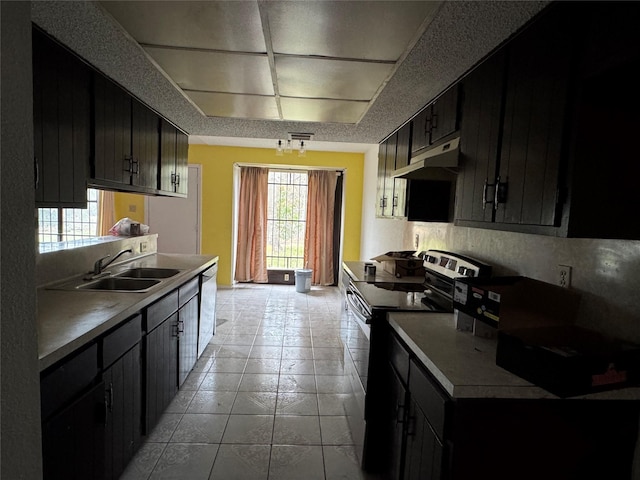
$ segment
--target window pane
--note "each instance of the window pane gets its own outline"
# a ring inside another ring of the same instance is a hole
[[[307,190],[308,172],[270,171],[268,180],[267,237],[267,267],[292,269],[303,268],[304,254],[304,238],[306,218]]]
[[[38,237],[39,243],[48,243],[75,240],[97,236],[98,200],[98,190],[92,189],[87,189],[87,196],[88,200],[86,209],[58,208],[38,208]]]

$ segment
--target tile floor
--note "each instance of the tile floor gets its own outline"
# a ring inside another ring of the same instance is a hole
[[[342,310],[341,298],[338,287],[315,287],[307,294],[297,293],[292,285],[245,285],[219,289],[217,297],[217,327],[216,334],[178,394],[122,476],[122,480],[175,479],[198,480],[300,480],[366,479],[358,466],[344,407],[350,382],[345,373],[351,367],[349,354],[345,355],[345,344],[357,346],[363,336],[356,323]]]

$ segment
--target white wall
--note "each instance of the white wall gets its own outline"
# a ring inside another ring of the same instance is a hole
[[[37,479],[42,477],[41,457],[39,373],[36,326],[35,322],[36,300],[34,275],[35,265],[34,187],[31,48],[31,26],[30,3],[1,1],[0,6],[0,36],[1,105],[0,196],[0,420],[1,447],[0,468],[0,479]]]
[[[375,218],[378,159],[378,146],[376,145],[365,151],[363,181],[363,204],[361,232],[360,260],[368,260],[373,257],[392,250],[397,250],[403,245],[403,231],[406,221],[395,219],[389,219]]]

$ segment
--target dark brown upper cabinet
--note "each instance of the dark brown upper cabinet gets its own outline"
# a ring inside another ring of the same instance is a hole
[[[91,177],[90,182],[92,186],[116,189],[127,187],[131,184],[131,173],[133,169],[131,115],[132,117],[132,99],[127,93],[114,83],[99,73],[94,73],[93,77],[94,83],[94,145]]]
[[[458,85],[454,85],[446,91],[433,102],[428,105],[415,116],[412,120],[411,158],[415,156],[432,145],[436,144],[440,140],[455,132],[458,128]]]
[[[505,64],[505,52],[500,51],[484,62],[468,75],[462,82],[463,101],[461,126],[460,151],[456,209],[456,221],[493,222],[494,216],[495,178],[496,174],[502,118],[502,101],[504,88]]]
[[[187,195],[188,144],[188,139],[187,135],[165,120],[161,118],[160,173],[160,190],[178,195]]]
[[[87,174],[89,165],[91,138],[90,130],[91,120],[91,87],[89,67],[67,50],[38,29],[32,28],[33,56],[33,89],[35,188],[36,206],[41,207],[70,207],[85,208],[87,200]]]
[[[96,71],[94,77],[94,152],[90,184],[98,188],[154,194],[158,189],[158,168],[160,144],[160,118],[156,113],[134,98],[120,87]]]
[[[498,193],[494,198],[495,221],[499,223],[558,227],[560,216],[560,170],[566,151],[567,121],[571,98],[572,65],[576,43],[568,12],[561,8],[542,18],[509,44],[507,54],[507,72],[503,127],[499,166],[495,182]]]
[[[379,149],[378,181],[376,214],[380,217],[386,217],[401,218],[405,216],[406,202],[406,180],[392,177],[395,170],[404,166],[408,166],[411,136],[411,127],[408,122],[402,128],[395,132],[380,144]]]
[[[86,208],[88,187],[153,195],[186,196],[188,181],[188,138],[186,134],[167,122],[157,113],[67,49],[34,25],[32,29],[33,50],[34,175],[36,206],[41,207],[59,207]],[[162,146],[167,137],[161,139],[160,120],[170,126],[170,147]],[[166,176],[169,180],[169,185],[164,184]]]
[[[576,46],[575,31],[567,26],[567,9],[552,9],[472,71],[462,82],[461,154],[456,203],[456,224],[537,233],[556,234],[561,221],[564,166],[566,162],[568,131],[568,118],[572,103],[573,62]]]

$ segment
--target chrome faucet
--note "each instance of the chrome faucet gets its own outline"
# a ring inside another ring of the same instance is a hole
[[[119,252],[112,258],[108,261],[103,264],[103,260],[104,260],[110,257],[110,255],[108,255],[99,259],[95,262],[94,267],[92,274],[94,276],[102,274],[104,269],[112,263],[118,258],[125,253],[132,253],[132,249],[130,248],[128,249],[124,249]]]

